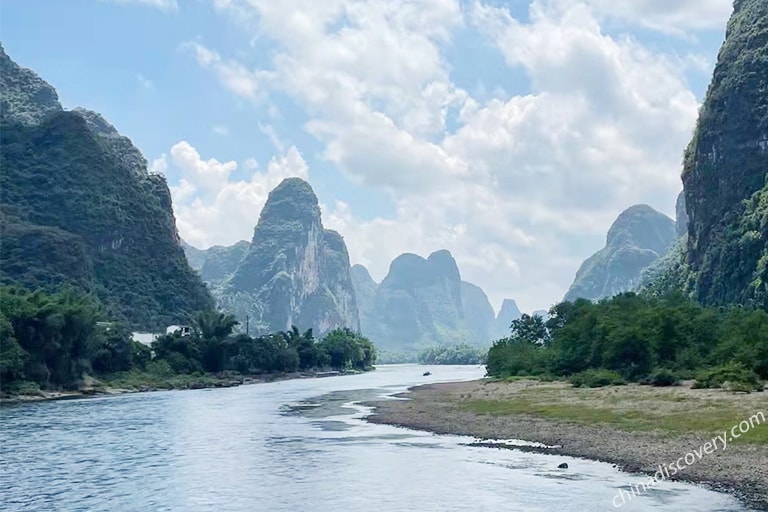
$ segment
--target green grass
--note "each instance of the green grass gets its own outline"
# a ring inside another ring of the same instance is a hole
[[[220,378],[205,374],[160,375],[153,373],[136,370],[115,374],[101,378],[105,385],[114,388],[134,390],[139,390],[145,388],[168,389],[186,389],[192,387],[209,387],[219,383],[223,383],[232,379]]]
[[[500,416],[513,415],[526,415],[546,419],[586,425],[609,425],[625,431],[644,431],[659,430],[673,435],[690,433],[701,434],[703,439],[723,433],[760,410],[768,416],[768,405],[748,412],[741,408],[726,405],[719,401],[690,399],[683,402],[679,396],[633,396],[629,393],[620,393],[613,396],[594,397],[599,403],[590,404],[584,391],[579,389],[572,393],[555,393],[544,391],[521,392],[518,398],[499,400],[474,399],[461,402],[457,407],[477,413]],[[732,443],[768,444],[768,421],[755,426]],[[669,412],[670,405],[678,409],[682,406],[683,410]]]

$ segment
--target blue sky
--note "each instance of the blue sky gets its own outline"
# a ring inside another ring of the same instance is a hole
[[[503,297],[514,297],[525,311],[546,307],[562,297],[582,260],[601,247],[609,225],[624,208],[643,201],[671,216],[679,186],[680,157],[695,124],[696,108],[705,93],[730,10],[730,0],[681,0],[674,8],[649,0],[535,0],[529,1],[385,0],[212,0],[86,0],[4,2],[0,30],[7,54],[55,86],[65,108],[80,106],[100,112],[139,147],[155,170],[164,171],[172,188],[179,230],[185,239],[201,247],[249,239],[268,190],[288,175],[308,178],[322,203],[325,224],[344,234],[353,262],[365,263],[379,280],[396,254],[449,248],[456,257],[464,278],[484,288],[497,308]]]

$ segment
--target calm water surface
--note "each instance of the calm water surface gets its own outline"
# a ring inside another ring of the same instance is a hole
[[[471,438],[440,436],[363,422],[366,410],[355,402],[398,392],[415,383],[476,379],[484,373],[480,367],[433,367],[431,377],[422,377],[425,366],[385,366],[365,375],[286,381],[224,389],[149,393],[6,407],[0,409],[0,509],[7,511],[309,511],[436,511],[612,511],[611,501],[620,487],[641,481],[641,477],[620,473],[607,464],[561,457],[462,446]],[[729,496],[686,485],[667,483],[620,509],[636,511],[747,511]],[[555,469],[564,460],[571,466],[567,471]]]

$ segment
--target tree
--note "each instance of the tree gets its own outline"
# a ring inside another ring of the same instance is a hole
[[[331,367],[338,370],[349,368],[353,368],[363,370],[370,368],[375,363],[376,353],[374,345],[366,338],[353,332],[347,328],[339,328],[327,334],[317,346],[327,355]]]
[[[523,314],[520,319],[513,320],[511,326],[512,338],[518,340],[536,344],[547,344],[550,340],[548,331],[542,317],[538,315],[531,316],[527,314]]]
[[[231,335],[234,329],[239,323],[233,315],[224,313],[219,311],[209,310],[198,314],[195,320],[195,325],[201,338],[206,339],[212,339],[222,341]]]

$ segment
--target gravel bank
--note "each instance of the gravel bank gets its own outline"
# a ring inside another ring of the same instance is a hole
[[[764,392],[747,395],[730,395],[717,391],[678,388],[660,391],[654,388],[636,388],[634,392],[631,387],[596,390],[571,390],[569,385],[561,383],[540,384],[534,381],[524,381],[509,383],[491,383],[484,381],[421,385],[402,395],[409,400],[389,400],[376,402],[374,413],[368,418],[369,422],[400,426],[442,434],[465,435],[485,440],[516,439],[556,446],[539,450],[548,453],[587,458],[615,464],[625,471],[653,474],[661,463],[669,463],[699,447],[713,437],[706,432],[674,432],[651,429],[632,431],[608,424],[537,417],[531,414],[485,414],[476,412],[466,405],[475,400],[513,401],[538,387],[570,404],[575,402],[569,394],[578,392],[579,400],[592,396],[602,410],[609,401],[606,397],[612,392],[610,403],[617,409],[631,407],[632,400],[646,400],[643,407],[664,411],[670,404],[683,403],[690,407],[718,407],[718,401],[738,400],[743,411],[768,413],[768,398]],[[703,484],[711,488],[733,493],[750,506],[759,510],[768,510],[768,447],[764,444],[728,444],[726,449],[713,451],[672,479]],[[659,395],[658,403],[646,401]],[[650,389],[657,395],[642,396]],[[768,429],[768,423],[754,428]],[[731,424],[724,424],[721,429],[730,429]]]

